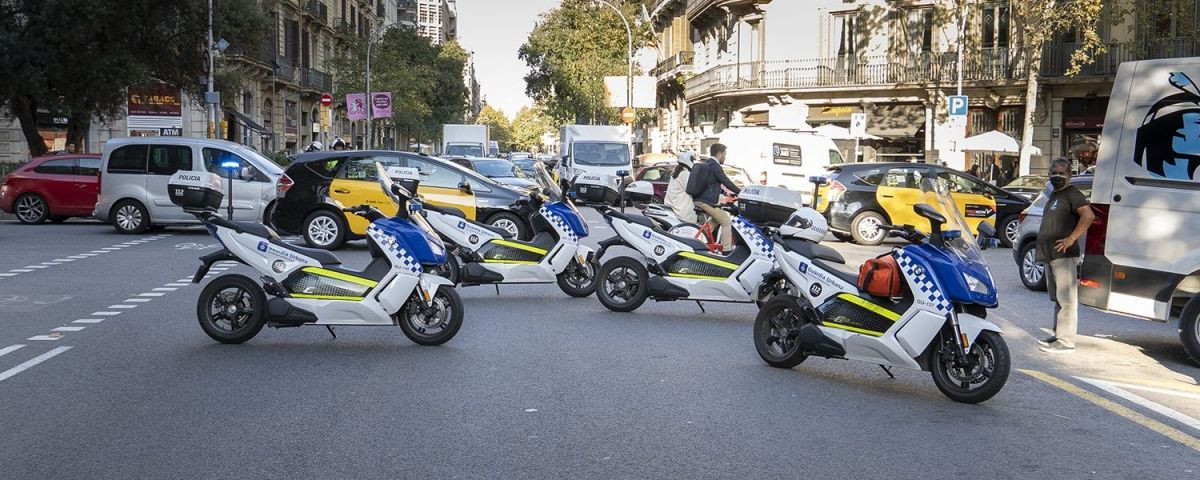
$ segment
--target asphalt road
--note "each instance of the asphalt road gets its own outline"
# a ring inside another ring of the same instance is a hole
[[[593,298],[571,299],[551,285],[463,288],[467,319],[456,339],[441,347],[417,347],[394,328],[338,328],[335,340],[323,328],[267,329],[246,345],[221,346],[202,334],[195,319],[195,301],[201,287],[184,282],[216,241],[198,229],[172,229],[135,237],[116,235],[108,226],[85,222],[31,227],[0,222],[0,461],[4,478],[693,478],[1200,478],[1200,368],[1185,358],[1174,327],[1082,310],[1079,352],[1066,358],[1041,355],[1034,342],[1050,324],[1050,300],[1021,286],[1009,250],[988,251],[1002,304],[989,318],[1004,327],[1016,368],[1004,390],[989,402],[975,406],[952,403],[937,391],[927,373],[897,370],[891,380],[875,365],[813,358],[791,371],[766,367],[750,341],[754,306],[710,304],[702,314],[694,303],[648,303],[633,314],[610,313]],[[854,264],[884,250],[830,242]],[[360,242],[336,253],[350,266],[366,265],[366,246]],[[590,242],[610,235],[597,221]]]

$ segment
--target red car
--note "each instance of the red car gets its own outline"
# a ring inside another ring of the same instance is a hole
[[[650,182],[653,186],[655,197],[660,204],[664,199],[669,182],[677,162],[661,162],[644,167],[636,173],[635,180]],[[724,165],[725,172],[732,182],[740,187],[753,183],[748,173],[742,168],[729,165]]]
[[[60,222],[70,217],[87,217],[91,215],[96,203],[99,189],[98,174],[102,157],[98,154],[48,156],[35,158],[24,166],[5,177],[0,185],[0,210],[16,215],[19,221],[26,224],[38,224],[45,221]]]

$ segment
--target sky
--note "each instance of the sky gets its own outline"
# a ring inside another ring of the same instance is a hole
[[[511,120],[521,107],[531,105],[532,101],[525,95],[524,77],[528,70],[524,62],[516,57],[520,46],[524,44],[540,13],[559,5],[560,0],[457,0],[459,41],[462,46],[475,54],[476,75],[488,104],[503,111]]]

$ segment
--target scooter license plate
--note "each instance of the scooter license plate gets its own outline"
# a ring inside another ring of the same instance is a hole
[[[589,188],[585,186],[581,186],[580,188],[579,186],[579,192],[582,193],[588,193]]]

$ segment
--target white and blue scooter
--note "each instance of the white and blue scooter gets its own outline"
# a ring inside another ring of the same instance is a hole
[[[463,303],[449,280],[426,271],[446,263],[446,248],[419,212],[422,205],[414,198],[415,185],[403,186],[393,183],[378,162],[380,188],[399,206],[397,215],[389,218],[376,208],[364,205],[344,210],[372,221],[367,234],[372,260],[363,270],[348,269],[329,251],[299,247],[283,242],[272,229],[258,223],[229,221],[214,214],[223,196],[219,176],[206,172],[184,171],[171,178],[168,188],[172,201],[196,216],[222,245],[221,251],[201,257],[202,264],[192,281],[199,284],[215,261],[237,261],[257,271],[258,279],[240,274],[225,274],[212,279],[201,292],[197,306],[198,319],[204,332],[220,343],[242,343],[254,337],[264,326],[295,327],[307,325],[334,326],[398,326],[409,339],[421,345],[439,345],[452,339],[463,324]],[[390,172],[401,177],[404,172]]]

